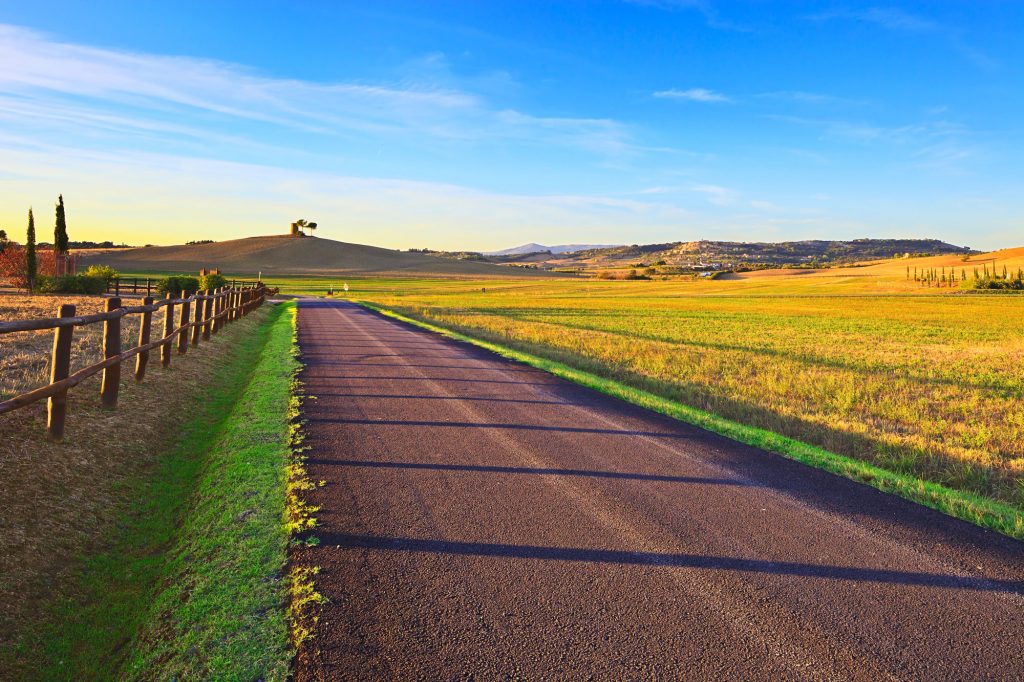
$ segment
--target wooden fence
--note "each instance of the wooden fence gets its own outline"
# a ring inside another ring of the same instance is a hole
[[[0,415],[47,398],[48,404],[47,431],[49,436],[56,439],[63,438],[69,389],[101,371],[101,405],[112,410],[117,404],[122,363],[135,357],[135,379],[138,383],[144,378],[151,350],[159,348],[161,365],[170,366],[174,346],[180,356],[186,354],[189,345],[196,346],[209,339],[226,325],[248,314],[263,304],[268,296],[277,293],[261,285],[250,287],[209,290],[175,298],[168,292],[166,299],[155,302],[151,297],[145,297],[139,306],[123,306],[120,297],[106,298],[105,312],[76,317],[74,304],[59,305],[58,317],[0,322],[0,334],[51,329],[55,330],[50,369],[50,384],[0,402]],[[70,367],[72,340],[75,327],[99,323],[103,323],[103,360],[72,373]],[[133,314],[142,315],[138,345],[127,350],[121,348],[121,318]],[[153,312],[165,307],[161,338],[151,342]]]
[[[151,296],[162,280],[161,278],[115,277],[108,282],[107,292],[119,296],[124,295]],[[263,286],[262,281],[230,280],[226,288],[236,289],[255,288]]]

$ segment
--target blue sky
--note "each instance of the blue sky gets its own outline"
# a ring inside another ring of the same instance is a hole
[[[850,3],[778,2],[723,3],[652,0],[629,2],[174,2],[0,2],[0,227],[20,236],[29,205],[48,220],[56,193],[65,193],[72,238],[158,243],[281,232],[297,216],[318,220],[321,236],[382,246],[488,249],[528,242],[644,243],[705,238],[756,241],[815,238],[934,237],[985,249],[1024,244],[1024,116],[1023,2]]]

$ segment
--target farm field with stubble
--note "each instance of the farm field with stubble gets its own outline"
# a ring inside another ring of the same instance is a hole
[[[350,280],[350,298],[596,374],[748,426],[765,429],[895,473],[934,482],[963,493],[994,499],[1011,507],[1010,521],[999,528],[1019,537],[1024,533],[1021,511],[1024,505],[1024,377],[1019,370],[1024,354],[1024,298],[1014,295],[964,294],[957,290],[922,289],[900,277],[905,263],[808,274],[761,273],[738,280],[603,282],[596,281],[466,282],[419,280]]]

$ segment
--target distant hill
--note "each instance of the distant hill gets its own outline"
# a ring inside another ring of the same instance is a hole
[[[549,252],[553,254],[559,254],[578,251],[609,248],[617,245],[572,244],[547,246],[536,243],[529,243],[523,245],[496,251],[486,252],[482,255],[493,256],[522,255],[536,253]]]
[[[194,272],[207,267],[216,267],[229,274],[255,274],[368,275],[465,277],[521,277],[554,276],[539,269],[515,268],[485,262],[440,258],[426,254],[405,252],[314,237],[267,236],[210,243],[79,252],[79,262],[83,267],[93,263],[109,265],[122,272],[166,271],[171,272]]]
[[[909,254],[913,256],[974,253],[968,247],[955,245],[932,239],[859,239],[850,241],[812,240],[784,242],[735,242],[707,240],[600,248],[581,251],[551,259],[559,266],[579,265],[609,267],[634,263],[663,263],[669,266],[731,268],[743,266],[830,265],[888,258]]]

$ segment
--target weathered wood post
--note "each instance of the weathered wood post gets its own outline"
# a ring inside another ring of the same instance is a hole
[[[217,318],[222,308],[221,302],[222,298],[222,288],[218,288],[214,290],[213,309],[213,317],[211,331],[212,334],[216,334],[222,325],[221,320]]]
[[[208,341],[211,336],[211,327],[213,323],[212,319],[213,313],[213,302],[212,292],[210,289],[206,289],[203,293],[207,297],[204,303],[204,312],[203,316],[204,322],[202,332],[202,336],[203,340]]]
[[[70,372],[70,356],[74,326],[56,327],[52,352],[50,382],[52,384],[67,378]],[[48,420],[47,427],[49,437],[56,440],[62,439],[64,433],[67,404],[67,388],[48,398],[47,409]],[[74,304],[62,304],[57,312],[60,318],[74,317],[76,308]]]
[[[228,309],[228,314],[226,318],[228,322],[233,322],[236,318],[235,302],[237,293],[234,289],[230,289],[228,295],[227,301]]]
[[[102,371],[101,390],[101,403],[103,407],[111,409],[115,408],[117,404],[121,370],[120,361],[106,368]],[[104,355],[105,359],[112,358],[121,354],[121,317],[104,320],[103,341]],[[121,306],[121,300],[118,296],[106,300],[105,312],[111,313],[117,311]]]
[[[164,343],[161,347],[161,363],[163,367],[169,367],[171,363],[171,359],[172,351],[171,347],[172,341],[171,336],[174,329],[174,311],[173,294],[167,291],[166,296],[167,304],[165,307],[165,312],[163,332]]]
[[[148,297],[152,296],[151,285],[151,279],[147,277],[146,282],[146,296]]]
[[[179,354],[183,355],[187,353],[189,338],[189,330],[187,326],[189,324],[191,316],[191,304],[188,299],[188,291],[182,291],[182,299],[179,323],[180,330],[178,338],[178,344],[177,349]]]
[[[139,346],[149,345],[151,334],[152,311],[145,311],[142,315],[139,337]],[[149,358],[149,350],[142,350],[136,357],[135,380],[137,383],[143,381]],[[148,296],[143,299],[143,306],[151,306],[154,300]]]
[[[191,346],[198,346],[200,341],[203,310],[204,310],[204,302],[199,298],[201,293],[198,289],[195,294],[196,298],[194,308],[194,325],[191,330]]]

